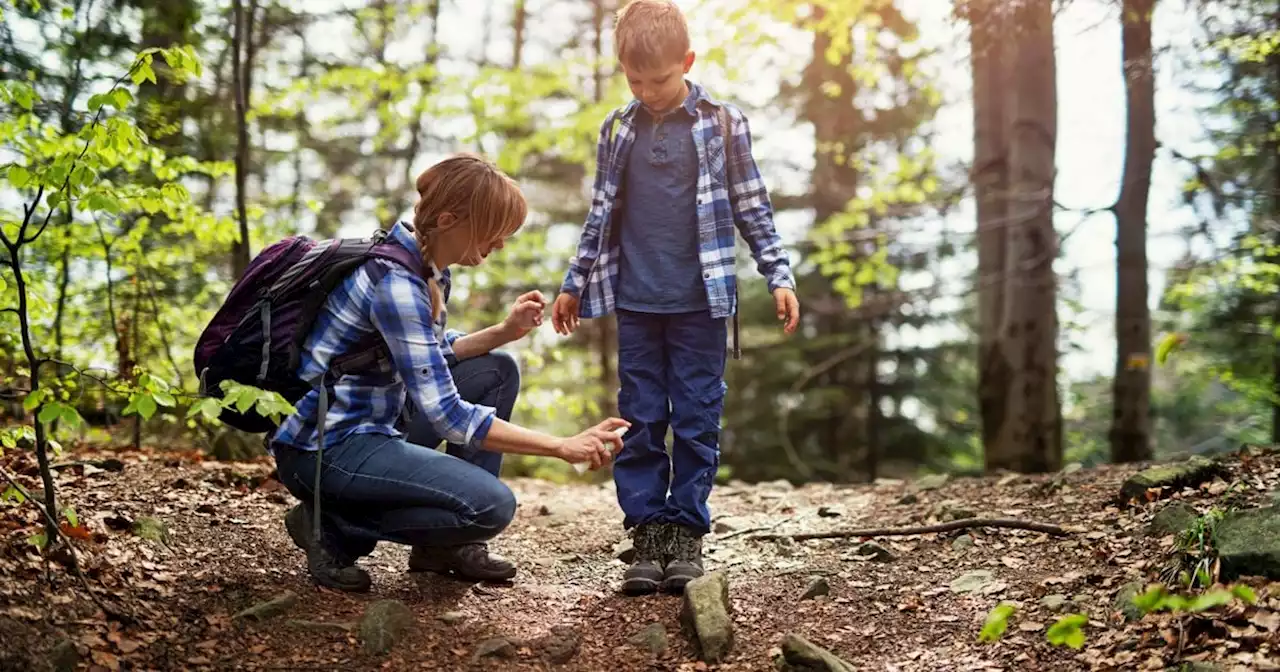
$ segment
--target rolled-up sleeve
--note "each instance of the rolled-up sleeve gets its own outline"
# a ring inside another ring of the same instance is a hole
[[[495,414],[495,408],[466,402],[458,393],[440,343],[431,325],[430,295],[425,281],[394,270],[387,273],[374,290],[370,319],[386,342],[395,366],[406,385],[408,395],[427,417],[434,430],[446,441],[476,448],[487,435]]]

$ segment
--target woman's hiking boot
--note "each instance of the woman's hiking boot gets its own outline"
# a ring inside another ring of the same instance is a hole
[[[625,594],[634,596],[657,593],[663,579],[663,566],[667,560],[670,543],[669,525],[658,523],[648,523],[634,527],[633,540],[635,555],[632,565],[624,572],[622,590]]]
[[[428,571],[443,574],[454,574],[468,580],[497,582],[511,580],[518,573],[515,565],[500,555],[489,551],[486,543],[472,543],[449,547],[435,547],[413,546],[409,560],[409,570],[415,572]]]
[[[671,534],[673,539],[671,560],[666,564],[662,585],[664,592],[676,594],[682,593],[687,582],[702,576],[704,572],[702,557],[702,536],[690,528],[679,525],[671,525]]]
[[[310,507],[305,504],[298,504],[285,514],[285,525],[289,535],[295,544],[306,552],[308,571],[315,582],[324,587],[347,592],[367,592],[372,586],[371,576],[364,570],[355,566],[354,562],[330,552],[322,543],[317,543],[313,527],[313,519]]]

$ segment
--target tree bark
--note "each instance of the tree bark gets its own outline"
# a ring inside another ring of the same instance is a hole
[[[1120,193],[1115,208],[1117,231],[1116,361],[1113,382],[1113,418],[1109,435],[1112,461],[1118,463],[1148,460],[1152,457],[1150,416],[1151,358],[1150,314],[1148,305],[1147,212],[1152,165],[1156,148],[1152,43],[1152,15],[1156,0],[1124,0],[1122,10],[1122,66],[1125,77],[1127,110],[1126,156]]]
[[[1012,66],[1002,88],[1008,95],[1005,157],[1009,187],[1005,199],[1006,221],[981,220],[980,237],[990,245],[1003,234],[1004,256],[999,282],[1004,284],[999,319],[991,322],[997,307],[983,301],[982,375],[986,468],[1031,472],[1053,471],[1060,468],[1062,452],[1061,414],[1056,383],[1057,355],[1056,280],[1053,269],[1057,245],[1052,206],[1057,122],[1052,0],[1026,0],[1002,11],[997,23],[1006,28],[1002,33],[988,34],[984,49],[1003,39],[1009,44],[1008,61]],[[984,78],[986,105],[999,104],[993,90],[1002,80]],[[988,273],[998,268],[989,257],[979,261],[980,270]],[[985,274],[980,280],[985,285],[991,277]]]
[[[247,200],[246,187],[249,157],[249,145],[247,115],[251,86],[251,64],[249,56],[252,52],[253,19],[258,0],[250,0],[247,13],[241,0],[233,0],[233,22],[232,53],[234,97],[237,127],[237,145],[235,159],[236,206],[240,236],[233,248],[232,268],[234,277],[239,278],[250,263],[250,238],[247,217]]]
[[[984,447],[990,469],[995,442],[1003,427],[1010,366],[1000,345],[999,330],[1004,320],[1005,267],[1008,207],[1007,115],[1004,92],[1007,63],[1005,26],[1008,22],[994,0],[970,0],[967,6],[970,25],[970,57],[973,81],[974,162],[972,176],[976,199],[978,244],[979,368],[978,390]]]

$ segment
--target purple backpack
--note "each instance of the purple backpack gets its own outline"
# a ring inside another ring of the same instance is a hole
[[[290,236],[264,249],[254,258],[197,341],[193,360],[202,396],[222,397],[221,381],[231,380],[280,394],[295,405],[314,385],[298,377],[302,345],[311,332],[316,316],[330,293],[352,272],[373,258],[389,259],[420,275],[422,260],[397,242],[386,242],[387,232],[379,230],[371,237],[315,241],[304,236]],[[370,370],[390,354],[376,331],[332,361],[327,375]],[[219,419],[236,429],[256,433],[274,431],[277,423],[251,409],[244,413],[224,408]],[[375,263],[369,269],[375,283],[386,270]]]

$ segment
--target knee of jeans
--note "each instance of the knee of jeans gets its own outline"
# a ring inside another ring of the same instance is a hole
[[[477,492],[478,504],[475,508],[475,517],[471,524],[484,528],[494,534],[500,532],[510,524],[514,517],[517,504],[514,494],[506,484],[494,477],[481,492]]]
[[[505,351],[495,350],[490,352],[500,379],[504,388],[518,390],[520,385],[521,376],[518,362],[515,357]]]

